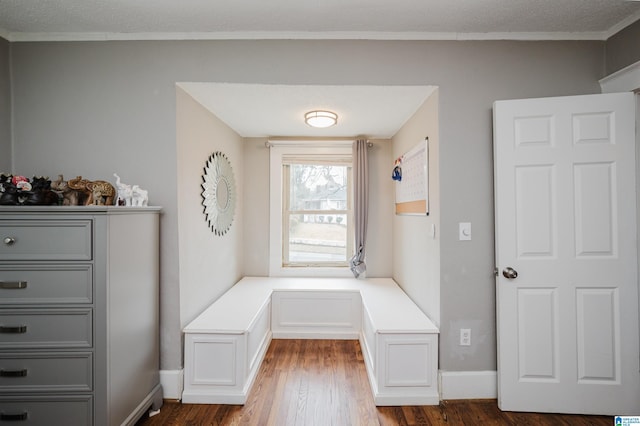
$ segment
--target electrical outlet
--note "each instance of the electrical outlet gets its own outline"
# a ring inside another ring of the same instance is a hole
[[[471,344],[471,329],[460,329],[460,346],[470,346]]]

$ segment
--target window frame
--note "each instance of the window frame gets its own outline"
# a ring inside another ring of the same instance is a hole
[[[313,161],[313,154],[309,154],[308,156],[304,156],[298,160],[290,161],[283,161],[282,165],[283,197],[282,220],[282,258],[281,260],[283,268],[309,268],[348,267],[350,257],[354,255],[355,238],[353,203],[353,168],[352,161],[333,161],[325,157],[320,160]],[[289,247],[290,217],[296,215],[321,215],[326,214],[341,214],[347,217],[346,223],[345,260],[340,261],[294,262],[289,259]],[[318,161],[318,164],[340,166],[347,168],[347,205],[345,209],[337,210],[322,209],[312,210],[291,210],[290,205],[291,194],[290,179],[290,170],[292,165],[307,164]]]
[[[347,261],[338,265],[323,263],[296,264],[290,266],[284,265],[284,257],[285,243],[289,241],[284,239],[285,216],[284,212],[285,200],[283,199],[285,187],[284,164],[294,162],[290,158],[301,158],[310,157],[329,158],[333,157],[346,158],[352,158],[352,148],[353,140],[313,141],[269,141],[270,151],[270,213],[269,276],[293,276],[304,277],[308,276],[325,277],[348,277],[352,275],[347,262],[353,254],[354,246],[353,235],[348,234],[347,249]],[[351,210],[346,220],[354,230],[353,217],[353,188],[352,165],[350,165],[348,181],[349,191],[348,201],[349,205],[347,211]]]

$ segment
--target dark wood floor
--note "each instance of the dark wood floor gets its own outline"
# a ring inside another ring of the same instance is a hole
[[[349,340],[273,340],[268,350],[247,402],[244,406],[186,404],[175,402],[166,402],[158,415],[140,420],[136,426],[178,425],[183,426],[228,425],[326,426],[385,425],[519,425],[551,426],[566,425],[576,426],[585,425],[613,426],[613,418],[609,416],[585,416],[550,414],[502,412],[498,408],[495,400],[468,400],[444,401],[438,406],[375,407],[372,397],[359,343]]]

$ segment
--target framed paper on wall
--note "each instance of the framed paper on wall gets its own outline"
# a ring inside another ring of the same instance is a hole
[[[394,169],[395,191],[395,212],[399,215],[428,215],[429,211],[428,192],[429,194],[428,151],[428,137],[425,140],[420,142],[416,146],[396,160],[396,168]]]

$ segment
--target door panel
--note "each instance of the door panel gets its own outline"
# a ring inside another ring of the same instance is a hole
[[[635,169],[635,99],[631,93],[506,101],[494,103],[494,154],[496,214],[496,255],[499,272],[508,267],[517,270],[517,276],[499,273],[496,280],[498,339],[498,378],[499,406],[504,410],[623,415],[637,415],[640,397]]]
[[[554,220],[556,216],[555,212],[554,201],[556,197],[554,193],[555,183],[554,170],[553,166],[541,165],[537,166],[516,166],[515,188],[517,232],[516,236],[517,253],[520,258],[551,257],[555,256],[555,249],[556,233]]]
[[[617,225],[615,208],[617,204],[614,179],[616,175],[615,164],[608,162],[605,163],[574,164],[575,229],[575,236],[576,258],[591,256],[615,256]]]
[[[584,383],[590,381],[597,382],[615,382],[621,376],[618,369],[621,364],[620,351],[616,344],[619,340],[619,326],[616,316],[617,307],[619,306],[616,288],[587,288],[585,289],[577,289],[577,311],[578,319],[577,323],[578,357],[578,380]]]
[[[557,293],[555,289],[541,288],[523,288],[518,291],[518,324],[519,346],[518,350],[519,360],[519,380],[526,381],[557,381],[558,351],[558,344],[557,340],[558,332],[558,312]]]

